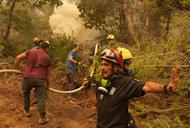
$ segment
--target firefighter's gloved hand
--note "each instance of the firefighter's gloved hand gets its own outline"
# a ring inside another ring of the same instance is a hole
[[[87,88],[88,88],[89,85],[90,87],[90,79],[89,81],[88,77],[84,77],[82,82],[82,86],[83,86]]]
[[[90,81],[90,87],[95,86],[96,86],[97,83],[95,79],[91,77],[88,77],[88,78]]]
[[[84,78],[83,79],[82,86],[86,87],[86,89],[90,89],[91,87],[96,85],[96,81],[92,78],[90,77],[86,77]]]
[[[81,65],[81,62],[79,61],[78,60],[76,64],[78,65]]]

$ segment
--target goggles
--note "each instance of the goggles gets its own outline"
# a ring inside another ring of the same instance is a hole
[[[114,52],[109,49],[105,49],[101,54],[101,56],[105,56],[111,59],[116,59],[114,53]]]
[[[104,57],[105,59],[105,57],[111,61],[115,63],[117,63],[121,65],[122,67],[123,65],[123,60],[120,52],[115,48],[113,49],[106,49],[101,53],[101,57]]]

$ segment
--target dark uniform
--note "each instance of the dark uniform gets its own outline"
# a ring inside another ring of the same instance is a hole
[[[130,127],[131,128],[137,128],[135,121],[131,112],[129,110],[128,112],[128,116],[129,120],[128,124]],[[121,73],[121,75],[128,76],[135,78],[134,72],[130,69],[126,69],[128,70],[123,70],[125,71]],[[127,108],[128,110],[128,107]]]
[[[97,92],[97,128],[131,128],[129,127],[128,126],[129,119],[128,114],[128,103],[129,99],[136,97],[142,96],[145,94],[143,90],[144,82],[135,80],[131,77],[127,77],[120,75],[116,76],[115,76],[110,80],[109,80],[111,84],[110,85],[106,87],[108,91],[108,93],[102,93],[98,91]],[[126,108],[127,106],[127,110]]]
[[[125,70],[124,72],[120,73],[125,76],[129,76],[135,78],[134,72],[130,69]]]

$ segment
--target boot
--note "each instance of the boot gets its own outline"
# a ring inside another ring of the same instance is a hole
[[[49,119],[47,118],[40,118],[38,123],[42,125],[43,124],[45,124],[49,122]]]

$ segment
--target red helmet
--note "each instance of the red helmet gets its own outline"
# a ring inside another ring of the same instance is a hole
[[[33,43],[36,45],[40,45],[40,44],[43,40],[39,37],[35,37],[33,40]]]
[[[119,51],[115,48],[113,49],[105,49],[101,54],[101,59],[104,59],[112,62],[118,64],[122,67],[124,62],[123,61],[121,52]]]

